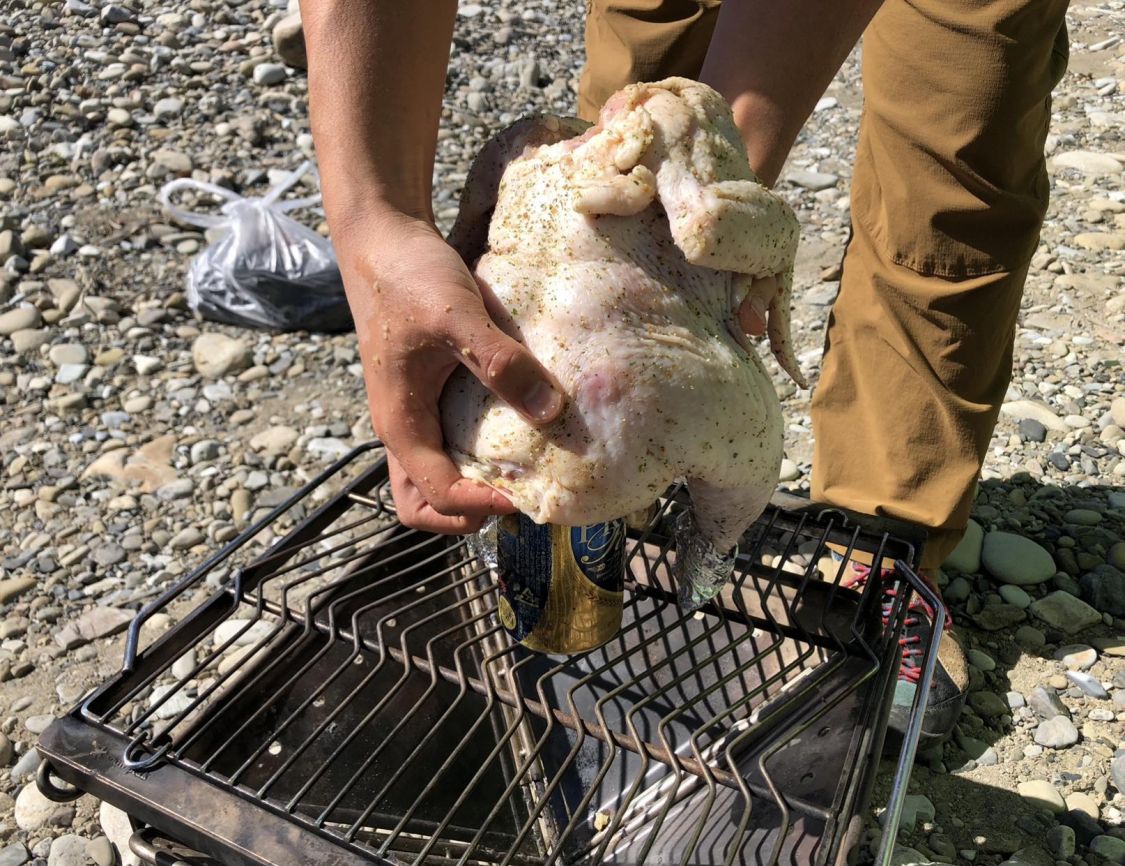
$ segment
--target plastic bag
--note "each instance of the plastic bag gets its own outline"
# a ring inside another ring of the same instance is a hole
[[[206,319],[237,325],[281,330],[344,331],[354,327],[331,242],[287,216],[287,212],[318,203],[320,194],[282,202],[279,198],[312,168],[307,160],[261,198],[245,198],[220,186],[188,179],[175,179],[162,188],[158,197],[167,212],[182,223],[208,228],[227,228],[221,237],[193,258],[188,269],[186,294],[189,306]],[[171,195],[186,188],[206,192],[223,199],[220,215],[187,212],[171,205]]]

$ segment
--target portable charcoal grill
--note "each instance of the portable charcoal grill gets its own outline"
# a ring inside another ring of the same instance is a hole
[[[910,591],[921,593],[942,617],[941,603],[913,573],[922,538],[917,528],[856,516],[780,494],[743,540],[734,582],[696,615],[681,616],[669,574],[671,521],[686,500],[672,489],[648,524],[630,531],[624,628],[607,646],[574,656],[540,656],[511,643],[495,617],[495,581],[464,540],[406,529],[396,520],[384,460],[372,460],[374,443],[346,456],[139,612],[129,628],[123,669],[42,734],[39,786],[53,800],[89,792],[128,812],[137,830],[129,844],[148,863],[297,864],[841,864],[856,842],[882,744],[899,661],[897,641]],[[896,601],[885,625],[876,581],[858,592],[840,585],[843,567],[821,580],[815,568],[831,541],[850,559],[858,550],[895,563]],[[890,797],[888,831],[896,826],[937,650],[930,646]],[[187,601],[190,590],[204,597],[178,624],[142,648],[141,629],[155,614]],[[894,832],[885,832],[881,861],[888,861]]]

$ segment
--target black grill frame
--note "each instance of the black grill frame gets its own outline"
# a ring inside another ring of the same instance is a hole
[[[776,862],[805,855],[783,849],[793,813],[822,822],[814,862],[836,862],[859,834],[857,813],[866,802],[883,739],[898,662],[897,641],[910,591],[921,592],[943,617],[939,601],[913,573],[925,535],[919,528],[833,509],[781,494],[747,536],[745,562],[756,559],[765,543],[789,536],[781,561],[771,568],[741,569],[742,580],[757,580],[755,611],[735,592],[727,609],[711,604],[706,617],[717,630],[754,627],[779,643],[797,641],[813,650],[833,649],[840,664],[860,663],[863,669],[819,705],[807,686],[800,686],[785,704],[762,702],[756,709],[774,709],[724,745],[726,769],[696,750],[689,759],[637,734],[551,706],[541,692],[534,701],[519,687],[498,688],[490,677],[457,675],[453,681],[530,718],[538,713],[578,740],[601,741],[613,752],[632,752],[643,763],[669,766],[678,780],[692,776],[713,795],[720,788],[738,788],[744,805],[772,801],[781,823],[768,857],[742,861],[744,840],[732,848],[726,862]],[[350,863],[389,863],[361,835],[368,814],[341,833],[329,807],[315,821],[297,810],[301,793],[285,804],[268,800],[268,791],[238,783],[257,755],[249,756],[234,776],[214,773],[211,764],[182,757],[205,730],[221,721],[205,695],[194,700],[205,710],[188,734],[166,742],[141,734],[141,723],[176,693],[171,691],[127,725],[114,718],[118,710],[168,671],[177,658],[253,598],[258,615],[273,612],[277,639],[299,627],[308,634],[322,626],[310,613],[300,627],[260,590],[286,571],[286,564],[352,507],[361,506],[391,516],[385,462],[377,461],[245,567],[168,632],[141,651],[140,634],[145,622],[229,562],[250,540],[302,506],[316,490],[358,464],[378,443],[369,443],[342,459],[143,609],[130,625],[122,670],[44,733],[39,748],[50,764],[40,781],[47,794],[62,797],[71,795],[51,781],[53,774],[118,806],[145,823],[231,866],[297,862]],[[784,747],[850,699],[856,719],[846,745],[843,774],[827,806],[794,796],[795,779],[776,779],[764,766]],[[868,582],[861,597],[839,586],[842,566],[831,583],[814,579],[811,568],[789,575],[797,539],[811,537],[843,546],[846,558],[863,549],[877,562],[894,561],[899,590],[887,629],[877,625],[880,600],[878,582]],[[896,823],[923,708],[914,706],[912,732],[904,740],[889,810]],[[479,569],[462,578],[470,601],[479,602],[478,621],[487,622],[489,588]],[[652,526],[630,535],[633,557],[650,554],[657,539],[665,562],[671,540],[654,534]],[[660,584],[634,593],[638,607],[652,598],[674,604],[673,586]],[[426,536],[418,545],[433,545],[437,560],[457,553],[464,542]],[[733,753],[755,739],[758,771],[744,774]],[[244,661],[250,677],[270,671],[266,653],[249,653]],[[853,601],[851,622],[831,621],[827,615],[846,597]],[[358,631],[335,628],[327,636],[359,646],[367,639]],[[920,697],[927,692],[937,647],[931,644],[926,655]],[[411,533],[392,529],[369,533],[389,546]],[[509,862],[543,862],[542,842],[538,851],[514,853]],[[400,666],[417,662],[403,641],[400,656],[386,650]],[[449,681],[448,672],[435,663],[422,673]],[[189,704],[170,721],[172,730],[197,707]],[[801,614],[819,600],[820,617],[811,623]],[[614,814],[606,841],[629,810],[624,807]],[[813,672],[827,685],[829,671],[823,662]],[[244,683],[215,704],[228,707]],[[359,549],[353,562],[369,562],[371,550]]]

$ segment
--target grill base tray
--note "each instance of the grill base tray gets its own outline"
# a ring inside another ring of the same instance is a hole
[[[309,493],[353,464],[354,453],[144,610],[133,625],[125,669],[43,734],[38,747],[58,777],[127,811],[140,822],[229,866],[301,863],[574,863],[808,864],[836,862],[856,835],[852,817],[867,799],[894,683],[902,603],[884,628],[875,591],[860,595],[812,576],[812,566],[793,567],[800,545],[867,551],[879,560],[896,559],[908,577],[920,546],[919,532],[781,496],[753,530],[739,581],[701,616],[683,618],[676,607],[668,573],[669,542],[660,520],[630,536],[632,580],[623,631],[605,647],[570,658],[539,656],[510,645],[493,617],[493,582],[460,542],[411,532],[392,520],[383,462],[364,471],[148,648],[135,652],[142,621],[222,565],[259,532],[275,529]],[[169,680],[171,666],[188,651],[198,662],[192,676]],[[168,702],[182,691],[181,711]]]

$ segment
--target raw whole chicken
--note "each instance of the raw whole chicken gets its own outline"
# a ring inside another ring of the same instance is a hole
[[[768,310],[768,338],[782,368],[802,382],[789,342],[790,287],[799,226],[789,206],[754,177],[727,103],[711,88],[684,78],[627,86],[606,103],[595,126],[555,117],[523,120],[489,142],[472,168],[450,241],[473,266],[489,309],[500,327],[523,342],[564,387],[568,403],[557,423],[535,429],[463,368],[447,384],[441,406],[447,449],[464,475],[491,484],[536,522],[583,526],[643,510],[676,479],[687,479],[697,531],[717,550],[726,554],[763,510],[778,480],[783,434],[779,400],[760,359],[735,316],[753,278],[779,274],[781,290]]]

